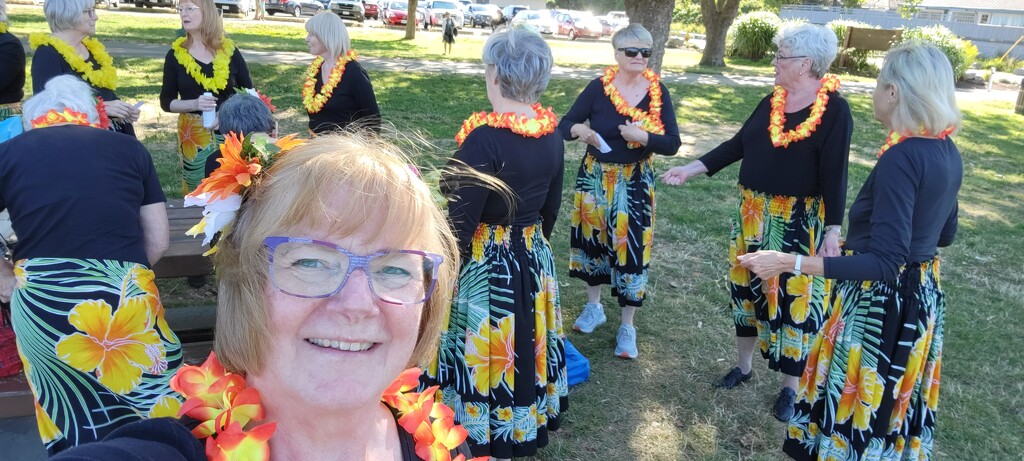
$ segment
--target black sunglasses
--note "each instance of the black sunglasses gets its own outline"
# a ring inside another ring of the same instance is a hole
[[[625,55],[627,57],[631,58],[635,57],[639,54],[644,58],[649,58],[653,51],[649,48],[645,48],[627,47],[625,48],[617,48],[618,51],[622,51]]]

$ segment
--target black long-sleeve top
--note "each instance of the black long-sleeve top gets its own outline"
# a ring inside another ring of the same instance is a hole
[[[469,254],[474,233],[480,223],[529,226],[541,221],[544,237],[550,238],[560,206],[564,164],[564,144],[556,132],[536,138],[525,137],[506,129],[499,129],[485,125],[475,129],[469,134],[449,165],[456,167],[463,164],[502,180],[515,192],[514,215],[510,215],[508,204],[502,195],[487,188],[470,184],[456,184],[457,189],[444,191],[450,197],[449,213],[462,255]]]
[[[26,58],[23,46],[17,37],[9,32],[5,32],[0,35],[0,68],[4,69],[0,74],[0,104],[7,104],[19,102],[24,98],[25,70]]]
[[[938,247],[950,246],[956,234],[958,213],[957,196],[962,180],[963,168],[960,153],[951,139],[909,138],[892,147],[880,158],[861,189],[849,211],[849,229],[845,248],[857,252],[854,256],[824,258],[824,273],[826,277],[844,280],[895,280],[903,264],[931,260],[935,255]]]
[[[315,133],[322,133],[342,129],[354,122],[358,122],[365,127],[379,132],[381,121],[380,112],[371,81],[367,72],[358,62],[353,60],[347,63],[341,79],[333,91],[331,97],[320,111],[316,113],[309,113],[309,129]],[[316,85],[314,89],[318,93],[322,90],[323,82],[321,71],[316,74]]]
[[[636,163],[645,159],[653,153],[670,156],[675,154],[681,145],[681,141],[672,102],[667,88],[660,82],[662,97],[661,120],[665,128],[665,135],[649,134],[647,145],[634,149],[627,148],[627,142],[620,133],[619,126],[630,123],[632,119],[618,113],[610,99],[605,95],[601,79],[597,78],[590,82],[576,100],[559,124],[559,129],[565,140],[575,139],[570,131],[573,125],[589,121],[589,126],[603,138],[611,149],[609,153],[603,154],[595,147],[587,145],[587,152],[601,162],[623,164]],[[649,110],[651,100],[648,92],[636,107],[645,111]]]
[[[170,102],[176,99],[187,100],[196,99],[208,90],[204,88],[191,76],[187,72],[184,66],[177,61],[172,47],[165,56],[163,79],[160,95],[161,108],[166,112],[170,112]],[[246,63],[240,51],[236,47],[229,61],[229,74],[225,88],[211,94],[217,99],[217,108],[230,97],[236,93],[236,88],[253,88],[253,83]],[[205,63],[196,60],[204,76],[210,77],[214,76],[213,67],[213,62]],[[192,113],[201,114],[200,110]]]
[[[34,94],[43,91],[46,83],[52,78],[59,75],[74,75],[84,79],[83,74],[77,73],[56,49],[48,45],[44,45],[36,48],[32,61],[31,71]],[[95,95],[106,101],[120,100],[112,89],[98,87],[85,80],[91,87]],[[133,125],[120,119],[112,120],[114,131],[135,136]],[[91,54],[85,61],[96,69],[100,68]]]
[[[773,147],[768,130],[771,109],[770,96],[764,97],[735,136],[699,158],[708,170],[708,177],[737,161],[742,160],[739,173],[739,184],[748,189],[771,195],[806,197],[821,196],[824,203],[826,225],[841,225],[845,208],[849,151],[853,127],[853,120],[848,102],[838,93],[831,93],[819,126],[811,135],[786,147]],[[793,129],[810,116],[811,105],[798,111],[786,114],[785,131]]]

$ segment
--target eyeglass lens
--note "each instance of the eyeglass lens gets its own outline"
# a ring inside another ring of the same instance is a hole
[[[94,7],[89,9],[83,10],[83,14],[92,17],[96,17],[97,15],[97,11]]]
[[[271,278],[276,287],[282,291],[297,296],[314,298],[330,296],[340,290],[355,269],[361,269],[366,274],[371,292],[383,301],[394,303],[416,303],[426,301],[433,286],[434,260],[427,255],[416,252],[388,252],[365,256],[343,253],[334,247],[314,242],[296,242],[286,241],[274,246],[271,258]]]
[[[619,48],[626,56],[631,58],[635,57],[639,54],[644,58],[649,58],[653,51],[649,48],[644,48],[628,47],[626,48]]]
[[[190,13],[190,14],[195,12],[199,10],[199,8],[194,6],[190,6],[186,7],[177,7],[176,10],[178,14],[182,14],[183,12]]]

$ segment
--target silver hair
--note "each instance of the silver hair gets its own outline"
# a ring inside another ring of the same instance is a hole
[[[960,128],[962,115],[956,104],[953,70],[948,58],[940,49],[929,43],[918,41],[911,41],[893,48],[887,53],[878,77],[878,85],[882,87],[892,85],[897,89],[896,105],[893,110],[890,121],[890,128],[897,132],[918,134],[923,130],[930,135],[937,135],[949,127]]]
[[[0,23],[8,24],[9,22],[8,18],[6,5],[5,0],[0,0]]]
[[[514,27],[491,35],[483,47],[482,60],[485,64],[494,68],[502,96],[519,102],[531,104],[539,101],[541,95],[548,85],[553,64],[553,57],[546,41],[538,33],[519,27]]]
[[[84,11],[91,8],[95,8],[95,0],[45,0],[43,11],[51,32],[55,33],[73,29],[78,25],[82,18],[81,17]]]
[[[70,75],[58,75],[46,82],[43,91],[38,92],[23,104],[23,126],[26,132],[31,129],[31,121],[44,115],[51,110],[62,111],[66,109],[86,114],[88,121],[92,124],[99,124],[99,116],[96,106],[96,102],[90,86],[78,77]]]
[[[351,41],[344,22],[334,13],[328,11],[324,11],[315,15],[306,22],[305,27],[308,32],[314,35],[335,59],[347,53],[351,48]]]
[[[653,46],[653,38],[649,31],[640,24],[631,24],[614,33],[611,39],[612,46],[616,49],[622,47],[628,42],[632,41],[639,42],[644,46],[649,47]]]
[[[219,128],[222,133],[233,132],[237,134],[263,133],[272,134],[275,128],[275,121],[268,107],[260,99],[249,94],[238,93],[224,101],[218,111]]]
[[[788,25],[779,30],[773,41],[778,48],[788,48],[794,56],[808,56],[812,62],[810,71],[815,77],[820,78],[828,71],[838,52],[838,40],[833,30],[829,27],[810,24]]]

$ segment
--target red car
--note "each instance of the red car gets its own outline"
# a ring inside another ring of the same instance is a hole
[[[363,0],[364,11],[364,15],[366,19],[379,19],[380,13],[380,8],[376,1],[377,0]]]
[[[593,38],[601,38],[603,34],[603,26],[595,17],[588,13],[584,12],[569,11],[558,15],[556,19],[558,26],[558,34],[565,34],[570,40],[574,40],[578,37]]]
[[[408,19],[408,3],[403,0],[387,0],[380,4],[381,11],[380,14],[384,23],[388,25],[403,25],[407,23]],[[416,24],[422,23],[422,14],[416,14]]]

